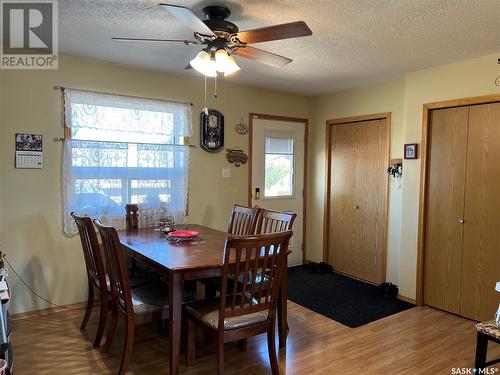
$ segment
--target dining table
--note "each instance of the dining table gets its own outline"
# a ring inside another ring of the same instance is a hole
[[[169,316],[168,323],[169,359],[169,374],[174,375],[179,373],[181,337],[181,326],[184,282],[221,276],[224,256],[224,246],[227,233],[204,226],[195,224],[177,225],[175,230],[189,230],[199,232],[197,240],[177,242],[169,241],[166,234],[157,228],[146,228],[118,231],[122,250],[136,261],[141,263],[161,274],[169,281]],[[285,266],[278,301],[278,321],[279,347],[286,347],[286,340],[288,332],[287,317],[287,275]]]

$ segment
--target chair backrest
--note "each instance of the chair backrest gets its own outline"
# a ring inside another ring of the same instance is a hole
[[[277,300],[284,267],[286,267],[287,251],[289,239],[292,235],[292,231],[254,236],[228,236],[225,243],[224,262],[222,276],[221,294],[219,310],[219,327],[224,327],[224,317],[244,315],[264,310],[269,310],[269,319],[274,319]]]
[[[250,235],[254,233],[255,229],[257,216],[260,210],[259,208],[254,208],[238,205],[234,205],[232,211],[229,222],[228,230],[228,234],[237,235]]]
[[[94,223],[100,234],[106,259],[111,290],[111,296],[118,304],[122,311],[128,314],[132,312],[133,310],[131,298],[131,292],[126,265],[123,251],[122,250],[118,235],[114,227],[103,225],[99,219],[95,219]]]
[[[138,206],[137,204],[126,204],[125,208],[126,214],[126,229],[127,231],[131,231],[139,228]]]
[[[72,211],[71,215],[76,223],[81,241],[84,257],[86,264],[87,272],[90,278],[92,278],[99,288],[105,290],[106,288],[105,267],[96,232],[91,218],[87,216],[82,216]]]
[[[292,230],[293,224],[295,219],[297,215],[294,213],[274,211],[265,209],[261,209],[257,218],[257,222],[255,232],[257,234],[262,234],[280,232],[290,230]]]

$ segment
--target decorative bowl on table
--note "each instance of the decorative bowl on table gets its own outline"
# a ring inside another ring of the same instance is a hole
[[[176,230],[169,233],[168,232],[167,239],[168,241],[177,242],[185,242],[198,241],[200,240],[199,233],[198,231],[186,230]]]

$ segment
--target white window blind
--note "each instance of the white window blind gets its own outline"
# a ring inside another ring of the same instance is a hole
[[[187,104],[74,90],[65,89],[65,122],[71,133],[71,139],[65,139],[63,151],[63,201],[64,233],[70,235],[78,233],[71,215],[72,211],[100,218],[107,224],[120,228],[125,228],[125,204],[138,203],[140,226],[156,226],[160,218],[172,215],[176,223],[183,223],[186,213],[188,181],[189,147],[183,144],[184,138],[192,135],[191,106]]]

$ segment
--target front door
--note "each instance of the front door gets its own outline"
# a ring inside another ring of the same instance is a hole
[[[293,229],[293,236],[290,243],[291,253],[288,258],[288,265],[298,265],[303,263],[303,231],[304,219],[303,215],[304,199],[304,174],[306,121],[291,120],[265,116],[253,115],[252,121],[251,148],[252,155],[251,178],[251,205],[272,210],[292,212],[297,214]]]

